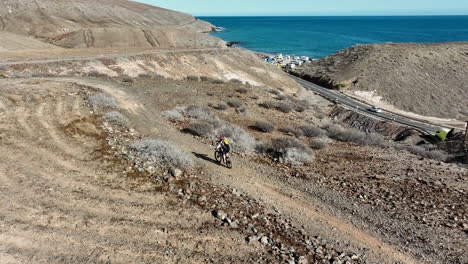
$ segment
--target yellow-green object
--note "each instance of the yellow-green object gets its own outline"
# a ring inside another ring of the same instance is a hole
[[[440,138],[441,140],[445,140],[447,137],[447,136],[451,130],[449,129],[443,128],[441,129],[434,135]]]

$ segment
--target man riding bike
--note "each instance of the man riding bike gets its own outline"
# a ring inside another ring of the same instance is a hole
[[[230,149],[230,146],[228,140],[225,139],[225,137],[220,137],[218,143],[217,148],[215,149],[220,150],[221,154],[222,152],[223,158],[223,162],[226,163],[226,157],[228,157]]]

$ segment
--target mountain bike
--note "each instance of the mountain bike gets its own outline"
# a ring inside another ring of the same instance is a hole
[[[220,150],[216,150],[214,154],[215,158],[218,163],[222,164],[227,167],[227,168],[232,169],[232,161],[230,157],[228,155],[226,158],[226,162],[224,163],[223,159],[223,155],[221,151]]]

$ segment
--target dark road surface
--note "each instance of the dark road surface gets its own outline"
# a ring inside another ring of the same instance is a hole
[[[345,95],[329,89],[325,88],[291,75],[291,77],[308,90],[313,91],[330,100],[338,104],[345,105],[353,109],[357,112],[364,113],[368,115],[372,115],[382,119],[391,121],[405,125],[416,129],[429,134],[433,135],[439,131],[441,127],[431,124],[420,122],[415,121],[410,118],[405,118],[401,116],[397,116],[388,112],[383,109],[383,111],[379,113],[373,112],[368,110],[370,106]]]

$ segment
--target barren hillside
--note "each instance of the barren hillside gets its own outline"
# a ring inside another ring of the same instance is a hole
[[[67,50],[61,49],[49,51],[22,51],[0,52],[0,76],[14,77],[41,76],[109,76],[114,77],[123,75],[132,77],[145,76],[162,76],[168,78],[180,80],[187,78],[208,78],[212,82],[235,82],[248,83],[254,86],[269,86],[275,88],[281,88],[291,93],[300,93],[304,89],[278,68],[263,62],[252,52],[239,49],[218,49],[163,51],[130,52],[126,49],[112,50],[90,49],[79,49]],[[15,62],[9,62],[8,58],[21,59],[27,58],[29,61]],[[97,55],[111,52],[106,57]],[[45,59],[48,55],[51,59]]]
[[[378,102],[380,97],[383,102],[391,104],[397,108],[423,115],[448,118],[457,118],[464,121],[468,116],[468,43],[441,43],[439,44],[381,44],[359,45],[338,52],[332,55],[314,62],[299,70],[298,73],[323,85],[334,87],[339,83],[346,84],[344,91],[353,94],[360,95],[372,102]]]
[[[58,49],[59,47],[40,41],[31,37],[24,36],[4,31],[0,31],[0,52],[15,50],[26,50],[49,49]]]
[[[157,47],[161,48],[178,47],[225,47],[223,40],[201,33],[213,31],[214,26],[207,22],[199,20],[190,15],[130,1],[124,0],[104,0],[96,1],[80,0],[76,1],[62,0],[0,0],[0,30],[35,37],[54,44],[68,48],[91,47],[97,48],[102,47]]]
[[[175,80],[159,76],[133,78],[85,77],[0,79],[0,145],[2,149],[0,168],[0,239],[0,263],[118,263],[141,262],[178,263],[466,263],[467,257],[460,246],[466,238],[466,169],[415,155],[390,145],[371,136],[333,126],[327,128],[325,114],[328,103],[313,94],[298,99],[277,89],[253,87],[237,83],[224,83],[196,80]],[[212,141],[218,130],[229,137],[233,145],[234,169],[229,170],[214,161]],[[341,133],[351,133],[351,137],[335,137]]]
[[[261,60],[251,51],[224,47],[224,42],[201,32],[210,31],[212,26],[189,15],[122,0],[0,0],[0,165],[0,263],[246,263],[341,264],[396,263],[413,264],[468,263],[465,247],[468,229],[467,172],[464,148],[458,156],[440,151],[437,145],[416,146],[420,135],[393,124],[353,117],[320,96],[306,90],[280,69]],[[354,57],[357,65],[374,63],[375,46],[353,47],[363,56],[339,55],[317,62],[318,68],[329,64],[343,72],[344,80],[354,80],[354,68],[333,60]],[[221,135],[231,142],[232,170],[215,160],[215,145]],[[387,137],[354,129],[362,125],[370,131],[388,131]],[[336,121],[345,119],[352,125],[344,127]],[[328,77],[339,72],[330,66]],[[362,73],[373,77],[371,68]],[[457,103],[467,95],[461,91]],[[352,85],[359,87],[360,79]]]

